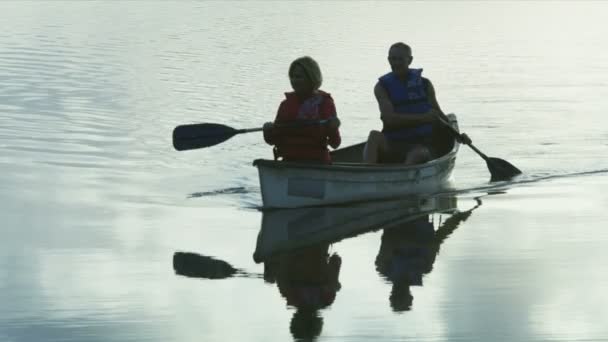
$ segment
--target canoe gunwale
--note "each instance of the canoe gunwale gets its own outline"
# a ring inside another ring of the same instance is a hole
[[[257,159],[253,161],[253,165],[257,167],[265,167],[277,169],[308,169],[323,170],[340,171],[352,173],[357,173],[362,172],[366,173],[373,172],[389,172],[414,170],[433,166],[442,163],[457,153],[458,148],[458,144],[456,143],[454,148],[449,153],[438,158],[425,163],[413,165],[391,164],[374,164],[358,163],[338,162],[330,164],[319,164],[292,162],[288,162],[263,159]]]
[[[347,162],[334,162],[330,164],[305,163],[299,162],[292,162],[264,159],[255,159],[252,166],[263,167],[278,169],[307,169],[336,171],[351,172],[357,173],[362,172],[367,173],[371,172],[376,173],[401,171],[406,172],[410,170],[422,169],[427,167],[431,167],[444,162],[454,157],[457,153],[460,145],[458,141],[454,141],[452,149],[448,152],[440,157],[421,164],[409,165],[405,165],[397,163],[369,163]],[[458,129],[457,120],[455,114],[448,114],[447,116],[454,128]],[[359,145],[366,144],[364,142],[342,148],[347,149]]]

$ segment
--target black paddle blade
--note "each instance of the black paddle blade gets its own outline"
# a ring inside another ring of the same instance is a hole
[[[522,173],[518,168],[506,161],[502,159],[489,157],[486,161],[488,168],[491,174],[491,182],[508,180]]]
[[[207,147],[215,145],[225,141],[229,139],[239,132],[231,127],[220,124],[206,123],[201,124],[194,124],[177,126],[173,132],[173,145],[176,150],[180,151]]]
[[[189,277],[212,279],[224,279],[235,275],[239,271],[225,261],[206,256],[188,252],[175,252],[173,256],[173,267],[176,273],[176,274]]]

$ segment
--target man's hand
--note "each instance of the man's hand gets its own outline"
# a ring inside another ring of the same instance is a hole
[[[460,143],[469,145],[470,143],[471,145],[472,141],[466,134],[467,133],[461,133],[458,137],[457,139]]]

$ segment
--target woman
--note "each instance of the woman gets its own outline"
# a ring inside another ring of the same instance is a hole
[[[328,147],[337,148],[341,142],[341,138],[338,129],[340,122],[336,114],[335,106],[331,95],[319,89],[322,83],[322,74],[316,61],[310,57],[306,56],[297,59],[291,63],[288,73],[293,92],[285,93],[286,99],[281,102],[274,123],[269,122],[264,125],[264,138],[267,143],[274,146],[275,159],[281,158],[285,161],[302,161],[329,164],[331,160]],[[314,124],[314,121],[324,120],[329,119],[326,124]],[[302,121],[303,126],[287,127]]]

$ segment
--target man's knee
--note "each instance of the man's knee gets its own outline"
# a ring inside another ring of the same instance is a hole
[[[371,143],[375,145],[379,145],[383,143],[384,139],[385,139],[383,133],[379,131],[373,130],[371,131],[370,132],[368,138],[368,143]]]
[[[407,164],[416,164],[423,163],[432,159],[432,154],[429,148],[425,146],[416,146],[410,151],[409,152],[406,161]]]

